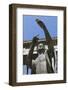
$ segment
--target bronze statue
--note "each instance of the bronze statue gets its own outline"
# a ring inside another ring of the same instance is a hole
[[[41,27],[44,32],[45,36],[45,41],[47,42],[48,48],[47,55],[48,53],[49,61],[47,61],[47,69],[48,73],[54,73],[54,70],[52,66],[52,57],[53,59],[54,60],[55,60],[54,50],[52,42],[52,39],[45,25],[41,20],[37,19],[36,20],[37,24]],[[36,46],[38,46],[38,41],[39,39],[36,35],[34,38],[33,36],[32,44],[30,48],[29,53],[27,57],[27,67],[32,69],[32,60],[34,48]],[[27,68],[27,72],[28,74],[28,70]],[[55,62],[56,61],[54,61],[54,62]]]

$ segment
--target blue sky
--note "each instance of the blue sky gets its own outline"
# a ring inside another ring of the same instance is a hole
[[[52,37],[56,37],[57,35],[57,16],[34,16],[28,15],[24,15],[23,17],[24,21],[23,19],[24,29],[22,30],[24,30],[23,34],[24,38],[24,40],[32,40],[32,38],[38,34],[40,35],[38,37],[40,38],[38,39],[45,38],[43,30],[42,30],[36,22],[35,20],[37,19],[41,19],[39,20],[43,21],[47,28],[51,36]]]

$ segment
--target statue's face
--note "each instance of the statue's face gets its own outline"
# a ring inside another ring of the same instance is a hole
[[[45,48],[43,44],[41,43],[39,44],[38,45],[38,49],[40,49],[41,50]]]

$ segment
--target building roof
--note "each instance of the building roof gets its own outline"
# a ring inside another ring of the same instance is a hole
[[[28,40],[24,41],[23,46],[25,48],[29,48],[32,42],[32,40],[26,41]],[[42,44],[47,45],[47,43],[45,39],[43,38],[37,41],[40,43],[44,43]],[[57,37],[53,37],[52,40],[53,40],[52,44],[55,45],[57,45]]]

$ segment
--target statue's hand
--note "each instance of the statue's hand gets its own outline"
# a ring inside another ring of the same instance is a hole
[[[35,36],[34,38],[33,36],[32,42],[33,44],[37,44],[39,39],[39,38]]]

